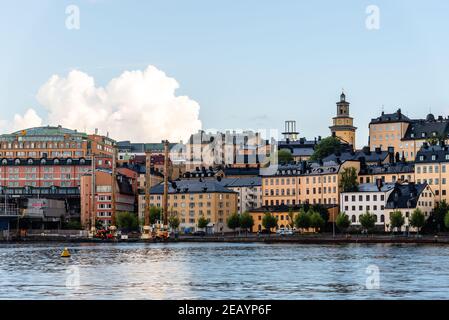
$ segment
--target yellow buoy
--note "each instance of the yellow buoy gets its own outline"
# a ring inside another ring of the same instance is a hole
[[[64,249],[61,254],[61,257],[67,258],[71,256],[70,252],[69,252],[68,248],[64,248]]]

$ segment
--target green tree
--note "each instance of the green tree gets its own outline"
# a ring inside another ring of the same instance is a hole
[[[342,232],[346,231],[349,227],[351,224],[350,220],[348,215],[347,215],[343,212],[341,212],[337,217],[335,222],[338,229]]]
[[[444,224],[446,228],[449,228],[449,212],[447,212],[444,218]]]
[[[289,163],[293,161],[293,157],[291,151],[287,149],[282,149],[278,151],[278,163]]]
[[[376,219],[374,215],[367,211],[367,212],[361,215],[360,214],[359,220],[363,229],[368,233],[370,231],[374,228]]]
[[[449,204],[445,201],[447,200],[442,200],[444,201],[439,202],[437,206],[434,211],[434,216],[436,221],[435,221],[437,225],[437,230],[435,231],[440,231],[440,228],[443,227],[449,228],[445,223],[445,219],[446,215],[449,210]]]
[[[358,191],[358,181],[357,170],[353,167],[346,167],[342,172],[340,182],[340,190],[343,192],[354,192]]]
[[[179,218],[175,215],[171,215],[168,220],[169,225],[173,230],[177,230],[180,224],[180,222]]]
[[[417,230],[418,235],[420,230],[425,224],[425,216],[423,212],[418,208],[414,210],[410,218],[410,224],[411,226],[416,228]]]
[[[161,220],[162,218],[162,209],[158,207],[155,206],[151,206],[150,209],[150,224],[155,224],[157,220]]]
[[[324,219],[321,216],[319,212],[314,211],[310,214],[309,212],[310,218],[310,226],[319,232],[324,225],[325,223]]]
[[[270,231],[271,231],[271,229],[276,227],[277,225],[278,219],[275,217],[270,213],[266,213],[263,218],[262,221],[262,226],[266,229]]]
[[[341,151],[341,141],[336,137],[333,136],[322,139],[315,147],[314,152],[310,159],[313,161],[317,161],[337,152]]]
[[[199,229],[203,229],[206,228],[210,221],[211,220],[204,218],[206,217],[201,216],[198,220],[198,221],[197,225]]]
[[[137,230],[139,226],[137,214],[130,212],[118,212],[116,222],[118,229],[123,230],[131,231],[133,230]]]
[[[250,231],[254,225],[254,220],[252,216],[248,212],[244,212],[240,217],[240,226],[241,228],[246,230],[247,233],[249,229]]]
[[[394,211],[390,213],[390,227],[393,232],[396,228],[397,229],[400,231],[402,226],[404,225],[405,221],[404,217],[400,211]]]
[[[239,228],[240,226],[240,218],[238,214],[236,213],[232,213],[227,219],[227,224],[228,228],[232,229],[235,233],[235,229]]]
[[[310,227],[311,223],[310,218],[311,218],[309,213],[304,211],[302,208],[299,213],[296,215],[295,220],[295,224],[297,228],[302,229],[307,229]]]

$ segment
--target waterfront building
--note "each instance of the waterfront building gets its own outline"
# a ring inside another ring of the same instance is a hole
[[[38,127],[21,130],[13,133],[0,135],[0,158],[14,159],[21,158],[19,159],[62,158],[86,158],[92,155],[109,156],[113,153],[114,140],[106,136],[98,135],[98,131],[91,135],[59,126],[55,127],[49,126],[44,127]]]
[[[349,107],[350,103],[346,101],[346,96],[343,91],[340,96],[340,100],[337,104],[337,115],[333,119],[333,124],[330,128],[332,135],[340,139],[344,143],[351,144],[354,148],[356,145],[356,132],[357,128],[353,124],[353,119],[350,115]]]
[[[237,177],[235,178],[218,178],[217,181],[219,184],[228,189],[232,190],[238,194],[238,205],[237,212],[240,214],[253,209],[261,207],[263,203],[262,200],[262,177]]]
[[[415,209],[420,209],[424,214],[426,219],[430,217],[435,207],[436,202],[435,199],[435,195],[430,186],[426,183],[417,184],[413,183],[409,183],[407,184],[396,184],[395,188],[388,198],[385,209],[385,216],[389,218],[386,222],[385,229],[387,231],[391,231],[389,219],[391,213],[395,211],[400,211],[405,219],[405,222],[400,231],[417,231],[410,226],[410,217]]]
[[[79,187],[81,176],[90,170],[92,163],[90,159],[80,158],[48,158],[35,159],[31,158],[27,159],[21,158],[12,159],[4,158],[0,160],[0,186],[4,187],[15,188],[31,187],[36,188],[47,188],[52,186],[63,187]]]
[[[435,195],[435,199],[437,203],[444,200],[449,203],[449,147],[444,144],[440,144],[431,146],[427,143],[424,143],[422,147],[417,154],[415,166],[415,178],[417,183],[426,183],[430,185]]]
[[[340,210],[347,214],[353,226],[360,226],[360,216],[367,212],[374,214],[376,220],[375,225],[386,231],[390,231],[390,214],[395,211],[400,211],[406,220],[402,231],[410,230],[409,220],[414,210],[418,208],[423,212],[426,218],[430,217],[435,205],[435,197],[430,186],[426,184],[404,183],[388,183],[384,184],[379,178],[375,183],[359,185],[359,190],[355,192],[343,192],[340,196]]]
[[[349,218],[352,225],[360,226],[360,216],[366,213],[367,211],[375,215],[376,220],[375,221],[376,226],[380,226],[385,230],[385,225],[389,220],[385,213],[385,209],[388,197],[393,191],[395,187],[395,183],[383,183],[382,180],[377,180],[376,183],[367,183],[359,185],[358,191],[352,192],[342,192],[340,196],[340,211],[344,212]]]
[[[0,188],[0,230],[17,229],[59,229],[64,221],[79,221],[80,217],[80,187],[60,187],[56,186],[46,187],[32,187],[28,186],[22,187],[1,187]]]
[[[169,215],[176,215],[180,220],[180,227],[181,231],[185,232],[197,230],[198,221],[201,216],[209,220],[208,231],[213,232],[223,232],[230,231],[227,227],[226,222],[228,217],[232,214],[237,212],[238,208],[238,193],[222,186],[219,182],[214,179],[205,179],[203,180],[177,180],[169,184],[168,193],[168,201]],[[163,183],[150,188],[150,205],[157,207],[162,208],[163,194]],[[145,210],[145,194],[139,194],[139,206],[140,218],[142,218]]]
[[[81,177],[81,186],[80,190],[81,198],[81,224],[85,227],[90,226],[93,212],[96,221],[100,221],[104,227],[111,226],[113,209],[112,188],[112,171],[107,169],[95,169],[95,189],[92,185],[92,171]],[[126,176],[121,174],[117,174],[115,190],[116,190],[115,203],[116,213],[125,212],[135,212],[135,197],[131,180]],[[92,196],[94,190],[94,199]],[[93,198],[94,204],[92,202]]]
[[[427,115],[425,119],[411,119],[402,114],[401,109],[398,109],[395,113],[389,114],[382,113],[378,118],[372,119],[369,125],[369,143],[371,151],[380,148],[383,150],[388,150],[388,147],[393,147],[408,161],[414,161],[418,151],[424,143],[432,140],[436,141],[441,140],[447,143],[449,131],[449,119],[441,116],[436,117],[431,113]]]
[[[355,167],[357,174],[360,170],[360,161],[347,160],[343,162],[330,162],[321,164],[317,163],[313,163],[309,164],[305,162],[299,164],[281,165],[274,175],[262,176],[262,186],[263,206],[296,205],[307,203],[312,204],[338,204],[340,192],[340,188],[341,174],[345,168]]]

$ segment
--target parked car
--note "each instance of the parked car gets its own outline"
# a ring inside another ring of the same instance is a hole
[[[285,229],[283,228],[279,228],[276,232],[276,234],[281,235],[283,235],[285,231]]]
[[[202,237],[206,235],[206,232],[204,231],[195,231],[193,234],[193,236],[200,236]]]
[[[295,232],[291,229],[285,229],[283,235],[293,235],[294,233]]]

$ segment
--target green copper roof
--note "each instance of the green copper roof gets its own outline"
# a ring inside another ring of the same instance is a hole
[[[13,133],[10,135],[31,136],[39,136],[70,135],[87,136],[87,134],[86,133],[78,132],[77,130],[73,130],[61,127],[61,126],[56,127],[52,126],[48,126],[44,127],[38,127],[21,130]]]

